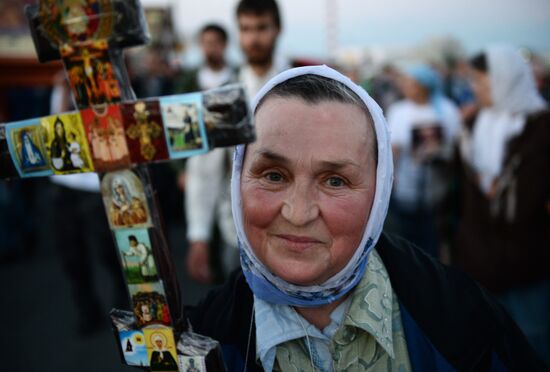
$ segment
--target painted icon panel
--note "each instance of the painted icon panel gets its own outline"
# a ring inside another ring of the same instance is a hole
[[[88,141],[90,145],[91,154],[96,171],[103,172],[126,167],[130,165],[130,158],[125,136],[121,113],[118,105],[100,105],[81,111],[81,115]]]
[[[121,109],[124,123],[128,146],[132,163],[138,163],[151,161],[168,159],[168,151],[165,140],[162,117],[160,110],[160,105],[158,100],[148,100],[121,104]]]
[[[1,124],[0,125],[0,178],[10,178],[15,177],[19,175],[14,163],[15,159],[12,159],[10,152],[8,143],[7,138],[6,126]]]
[[[51,165],[55,174],[67,174],[85,172],[90,172],[94,170],[81,118],[78,112],[69,113],[45,117],[41,119],[44,130],[44,135],[46,147],[51,161]]]
[[[208,148],[202,113],[202,97],[200,93],[194,93],[190,94],[163,97],[160,100],[160,104],[164,123],[164,127],[170,158],[183,158],[207,152]]]
[[[149,366],[149,359],[147,353],[144,333],[140,330],[124,330],[119,332],[119,336],[122,353],[125,360],[126,364],[133,366]]]
[[[50,161],[44,140],[43,129],[39,119],[31,119],[31,120],[9,123],[6,128],[7,134],[6,138],[11,155],[18,172],[21,177],[34,177],[51,175],[53,173],[50,167]]]
[[[177,361],[177,352],[172,329],[165,327],[156,327],[154,328],[147,328],[143,329],[146,342],[147,353],[149,358],[149,366],[151,371],[172,371],[176,372],[179,371]]]
[[[148,227],[152,226],[150,212],[144,186],[143,180],[132,170],[126,169],[119,171],[115,171],[104,174],[101,181],[101,189],[106,212],[111,229],[135,227]]]
[[[136,324],[139,328],[149,325],[171,325],[171,319],[169,310],[163,285],[161,281],[158,282],[129,285],[128,286],[130,293],[134,314],[136,318]]]
[[[83,109],[95,105],[107,103],[115,103],[121,101],[121,89],[115,73],[114,67],[109,55],[108,44],[106,40],[101,40],[90,43],[84,46],[76,47],[65,45],[61,48],[61,52],[67,73],[68,78],[76,104],[79,109]]]
[[[115,231],[115,238],[123,268],[125,278],[128,284],[138,284],[159,281],[157,267],[153,254],[151,241],[149,237],[149,233],[147,229],[121,229]]]

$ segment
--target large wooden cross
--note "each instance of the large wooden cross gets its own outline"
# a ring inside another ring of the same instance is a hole
[[[139,0],[40,0],[38,5],[26,9],[38,57],[41,62],[62,59],[77,111],[0,125],[0,178],[33,177],[98,171],[101,181],[101,193],[131,299],[132,311],[115,310],[111,314],[126,364],[147,367],[152,371],[178,370],[194,356],[177,355],[176,342],[186,329],[178,284],[161,223],[160,213],[149,178],[147,163],[187,157],[206,152],[209,148],[249,142],[254,139],[254,130],[242,86],[229,86],[210,91],[140,100],[136,99],[129,83],[122,55],[123,48],[143,44],[148,41],[147,26]],[[193,360],[195,368],[214,362],[203,355]],[[221,368],[211,364],[209,370]]]

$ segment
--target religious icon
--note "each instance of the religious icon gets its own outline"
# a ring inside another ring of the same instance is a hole
[[[147,353],[149,358],[149,367],[152,372],[159,371],[171,371],[178,372],[177,355],[176,346],[174,340],[173,332],[171,328],[163,327],[152,327],[143,329],[146,342]]]
[[[136,324],[139,328],[147,325],[158,324],[167,326],[171,324],[171,318],[169,308],[167,303],[162,281],[147,283],[139,284],[129,284],[128,286],[130,293],[134,315],[136,318]]]
[[[122,229],[115,231],[115,237],[118,249],[121,259],[125,277],[128,284],[137,284],[158,281],[158,275],[155,260],[152,251],[152,247],[147,229]]]
[[[41,22],[43,31],[51,42],[58,45],[68,44],[73,45],[92,40],[98,40],[107,38],[112,34],[114,24],[116,20],[116,14],[111,0],[40,0],[39,5],[39,15]]]
[[[123,126],[121,113],[118,105],[99,105],[85,110],[81,110],[81,114],[90,148],[93,161],[96,171],[102,172],[130,166],[130,159]]]
[[[14,164],[15,158],[13,160],[10,154],[8,144],[6,130],[6,126],[0,123],[0,179],[6,178],[10,178],[18,176],[19,174],[16,169]]]
[[[94,170],[91,159],[83,125],[79,113],[70,113],[46,117],[41,119],[45,135],[45,142],[50,156],[52,168],[56,174],[64,174],[84,172],[90,172]]]
[[[105,208],[107,212],[109,223],[112,229],[128,227],[147,227],[151,226],[151,219],[143,184],[142,180],[135,173],[130,170],[122,170],[108,173],[102,176],[101,187]]]
[[[254,141],[255,137],[255,133],[248,107],[244,90],[242,85],[234,84],[206,91],[203,95],[204,117],[208,140],[210,147],[219,147],[230,146]]]
[[[206,152],[208,148],[202,114],[202,102],[200,93],[190,93],[192,94],[177,95],[160,98],[160,104],[165,127],[165,131],[170,158],[182,158],[191,156]]]
[[[132,162],[135,163],[167,159],[168,157],[168,152],[163,131],[163,123],[158,100],[150,100],[146,101],[140,101],[133,103],[123,103],[121,107],[130,155]]]
[[[44,141],[43,129],[40,123],[40,119],[32,119],[30,120],[12,123],[7,124],[6,129],[7,133],[6,138],[8,143],[8,147],[15,166],[18,172],[21,177],[47,176],[53,174],[50,168],[50,162]]]
[[[206,372],[206,365],[204,357],[193,356],[189,356],[179,355],[180,370],[183,372]]]
[[[149,359],[148,359],[144,333],[140,330],[123,330],[118,332],[123,356],[127,365],[136,366],[149,366]]]
[[[76,48],[69,45],[64,45],[61,50],[68,77],[78,108],[82,109],[93,105],[119,102],[121,99],[121,89],[118,81],[114,73],[113,66],[109,56],[108,44],[106,40],[100,40]]]

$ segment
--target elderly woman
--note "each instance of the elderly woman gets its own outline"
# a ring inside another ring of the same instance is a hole
[[[550,259],[550,178],[548,173],[550,161],[550,109],[537,90],[532,70],[515,48],[496,44],[471,60],[473,86],[481,109],[470,132],[464,136],[461,145],[463,163],[462,170],[462,211],[454,259],[455,263],[496,294],[534,346],[550,364]]]
[[[500,308],[475,283],[456,272],[450,272],[429,257],[402,241],[392,240],[381,234],[392,186],[392,157],[388,131],[380,108],[362,89],[326,65],[288,70],[273,78],[258,94],[253,104],[256,120],[257,142],[236,149],[232,181],[232,204],[241,253],[241,270],[234,273],[224,287],[211,293],[190,315],[194,330],[220,340],[228,368],[233,371],[282,370],[340,371],[345,370],[403,371],[466,370],[502,367],[519,370],[535,370],[541,366],[519,331]]]

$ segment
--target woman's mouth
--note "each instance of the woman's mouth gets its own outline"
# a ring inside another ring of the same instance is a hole
[[[301,252],[311,247],[322,243],[321,241],[313,237],[307,236],[296,235],[286,234],[276,234],[275,236],[281,240],[287,249],[294,251]]]

